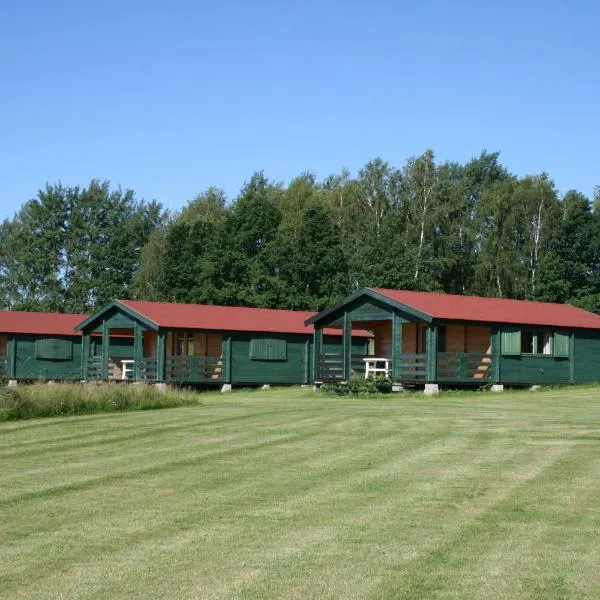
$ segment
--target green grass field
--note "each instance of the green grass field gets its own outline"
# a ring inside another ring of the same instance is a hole
[[[201,396],[201,406],[155,411],[22,421],[0,425],[0,597],[42,599],[355,598],[600,598],[600,388],[497,394],[445,395],[432,399],[415,394],[366,399],[332,398],[297,389]]]

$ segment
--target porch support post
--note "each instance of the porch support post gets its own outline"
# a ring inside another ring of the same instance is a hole
[[[343,334],[342,338],[343,342],[343,376],[344,380],[349,380],[351,373],[351,363],[352,341],[352,333],[351,322],[347,313],[348,312],[344,312],[343,325]]]
[[[392,314],[392,362],[391,377],[393,381],[398,381],[400,377],[399,361],[402,350],[403,327],[402,322],[395,311]]]
[[[437,350],[438,328],[436,324],[430,324],[426,330],[426,372],[427,374],[426,379],[427,383],[437,383]]]
[[[320,369],[320,360],[322,351],[323,337],[323,332],[320,326],[314,325],[313,342],[313,381],[319,381],[321,376]]]
[[[7,347],[7,374],[9,380],[16,380],[16,372],[17,344],[16,335],[12,335],[8,338]]]
[[[305,342],[304,353],[304,384],[310,384],[310,340],[308,337]]]
[[[166,331],[160,330],[157,334],[157,339],[156,358],[157,362],[156,369],[156,381],[161,383],[165,381],[165,374],[166,352],[166,338],[167,340]]]
[[[105,318],[102,322],[102,354],[101,377],[101,381],[108,381],[108,371],[109,349],[110,341],[108,324]]]
[[[500,380],[501,352],[501,333],[499,328],[494,328],[492,331],[491,345],[492,353],[492,384],[500,384]]]
[[[226,384],[232,384],[232,342],[231,335],[226,335],[223,339],[223,359],[224,367],[223,382]]]
[[[572,331],[569,337],[569,378],[570,384],[574,384],[575,382],[575,335]]]
[[[141,363],[143,359],[143,348],[142,329],[139,323],[135,322],[134,325],[134,361],[133,378],[135,382],[140,380],[141,367]]]
[[[90,334],[86,332],[87,333],[83,333],[82,340],[82,345],[81,362],[82,360],[81,369],[81,375],[83,380],[87,380],[88,376],[88,368],[90,353]]]

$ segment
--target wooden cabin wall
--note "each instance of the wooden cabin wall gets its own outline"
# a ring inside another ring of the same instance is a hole
[[[481,326],[457,324],[449,324],[445,326],[446,328],[446,352],[461,353],[484,353],[491,354],[491,328],[488,326]]]
[[[407,354],[420,354],[425,352],[423,344],[425,324],[421,323],[403,323],[403,332],[402,353]]]
[[[143,356],[147,358],[154,357],[156,356],[157,342],[157,332],[152,330],[147,330],[142,332],[143,350]]]
[[[0,356],[6,357],[7,353],[7,336],[5,335],[0,335]]]
[[[205,333],[199,332],[194,334],[194,356],[216,357],[220,357],[222,353],[222,335],[215,333]]]
[[[446,326],[446,352],[452,352],[461,353],[466,352],[466,329],[464,325],[450,324]]]
[[[392,325],[390,320],[385,322],[375,324],[372,329],[375,335],[375,356],[380,357],[391,358],[392,352]]]
[[[573,373],[574,377],[574,383],[590,383],[600,381],[600,331],[588,330],[584,330],[574,333],[574,348],[572,354],[574,361]]]
[[[15,375],[17,379],[44,380],[80,380],[82,376],[81,365],[81,358],[82,338],[78,336],[58,336],[26,335],[16,335],[16,371]],[[42,359],[36,357],[36,339],[53,338],[69,339],[72,343],[72,355],[71,359],[64,360]]]
[[[466,352],[475,353],[483,353],[490,354],[492,353],[491,344],[491,328],[488,326],[478,326],[468,325],[466,328]]]

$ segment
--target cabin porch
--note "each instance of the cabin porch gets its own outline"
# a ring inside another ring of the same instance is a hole
[[[85,380],[138,382],[193,383],[218,383],[223,381],[223,346],[221,334],[192,331],[157,331],[136,326],[130,328],[106,328],[106,332],[99,336],[84,334],[84,370],[83,376]],[[130,343],[122,343],[126,339]]]
[[[403,385],[420,385],[430,383],[469,384],[481,384],[493,380],[492,357],[492,329],[488,326],[454,323],[403,322],[393,314],[391,319],[383,319],[375,321],[353,321],[351,327],[369,330],[373,335],[367,354],[359,354],[348,350],[348,344],[343,344],[342,352],[324,352],[318,341],[320,333],[317,328],[316,341],[315,382],[344,381],[351,377],[364,377],[374,374],[386,374],[396,383]]]

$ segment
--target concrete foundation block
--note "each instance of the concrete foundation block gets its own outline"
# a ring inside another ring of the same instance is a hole
[[[436,383],[427,383],[426,385],[425,383],[424,394],[427,395],[434,395],[439,394],[439,385]]]
[[[154,384],[154,385],[157,391],[164,393],[167,391],[167,384],[163,382],[158,382]]]
[[[503,384],[493,384],[491,387],[491,391],[494,392],[502,392],[504,391],[504,387]]]
[[[529,388],[531,392],[532,391],[537,391],[541,389],[541,386],[539,385],[533,385]]]
[[[226,383],[222,385],[221,390],[222,393],[231,392],[232,390],[232,384]]]
[[[393,385],[392,383],[392,392],[403,392],[404,390],[404,388],[402,384],[398,383],[394,383]]]
[[[11,387],[13,387],[18,385],[18,383],[16,379],[10,379],[8,382],[8,386]]]
[[[261,388],[263,390],[267,390],[271,388],[270,384],[263,384]]]

